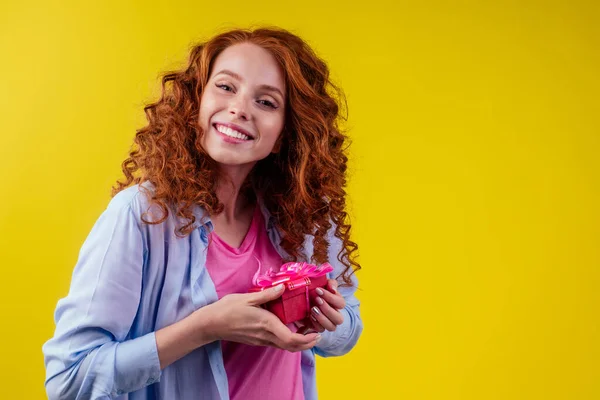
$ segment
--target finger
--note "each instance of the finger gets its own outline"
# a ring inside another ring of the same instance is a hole
[[[290,351],[301,351],[310,349],[314,347],[319,343],[321,339],[321,335],[320,334],[315,332],[310,335],[314,335],[312,340],[308,343],[303,345],[294,346],[287,349]]]
[[[294,334],[294,336],[286,337],[278,337],[277,335],[270,333],[269,336],[269,340],[272,341],[272,346],[289,351],[300,351],[312,348],[320,341],[320,334],[316,333],[309,333],[305,335],[299,334]],[[299,340],[295,335],[301,336],[302,338],[306,338],[309,340]]]
[[[310,344],[295,346],[285,347],[282,349],[292,352],[297,352],[311,349],[316,346],[319,342],[320,341],[316,339],[309,343]]]
[[[336,325],[341,325],[344,319],[340,311],[332,307],[326,302],[319,298],[317,298],[316,301],[320,310],[330,321]]]
[[[315,306],[311,310],[311,314],[321,326],[325,329],[329,331],[335,331],[336,327],[336,323],[335,325],[329,318],[324,315],[320,308]]]
[[[311,325],[313,329],[317,332],[322,333],[325,329],[317,320],[312,314],[310,318],[311,320]]]
[[[319,335],[316,333],[305,334],[291,332],[289,328],[278,319],[274,317],[276,321],[273,321],[269,328],[270,332],[274,337],[274,343],[283,348],[289,349],[292,348],[310,348],[310,345],[313,344]]]
[[[286,332],[282,332],[278,334],[275,334],[281,341],[286,347],[291,347],[308,345],[317,339],[319,335],[317,332],[304,334],[291,332],[289,330]]]
[[[318,287],[315,291],[318,297],[314,300],[318,302],[318,298],[320,297],[326,302],[333,307],[340,310],[344,308],[346,304],[345,299],[341,295],[332,293],[330,291],[319,288]]]
[[[284,287],[282,283],[276,286],[259,292],[253,293],[244,294],[244,296],[247,296],[247,300],[250,305],[260,305],[276,299],[282,295]]]
[[[333,293],[339,293],[337,289],[339,284],[338,284],[337,280],[331,279],[329,279],[327,285],[329,290]]]
[[[298,332],[307,327],[306,321],[305,320],[301,320],[299,321],[295,321],[293,324],[293,325],[296,329]]]
[[[309,326],[305,326],[296,332],[303,335],[304,335],[312,333],[319,333],[318,331],[313,328],[312,324]]]

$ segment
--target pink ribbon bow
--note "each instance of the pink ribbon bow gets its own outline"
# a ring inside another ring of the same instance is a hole
[[[306,284],[310,284],[310,278],[323,276],[329,272],[333,271],[333,267],[328,263],[324,263],[320,265],[316,265],[303,262],[292,262],[283,264],[277,273],[271,268],[265,274],[260,274],[260,260],[259,267],[253,278],[254,285],[263,289],[268,287],[275,286],[281,283],[286,283],[286,286],[296,287],[300,287],[302,283]]]

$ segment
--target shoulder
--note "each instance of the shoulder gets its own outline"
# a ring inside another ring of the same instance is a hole
[[[158,208],[152,204],[151,199],[154,188],[150,183],[141,183],[126,188],[117,193],[110,201],[107,207],[107,211],[120,213],[125,212],[131,213],[138,217],[142,217],[142,214],[150,212],[152,207]]]
[[[152,200],[155,193],[155,186],[151,183],[147,181],[140,184],[133,185],[124,189],[115,195],[111,200],[108,206],[108,210],[113,212],[122,213],[126,212],[136,217],[137,221],[149,222],[163,220],[157,225],[174,229],[189,222],[175,215],[175,206],[172,204],[165,204],[167,208],[167,213],[165,216],[165,210],[156,202]],[[192,213],[196,221],[202,221],[206,214],[203,208],[195,204],[192,208]]]
[[[133,185],[118,192],[111,200],[108,207],[118,208],[122,208],[131,207],[134,202],[140,202],[141,186],[139,185]]]

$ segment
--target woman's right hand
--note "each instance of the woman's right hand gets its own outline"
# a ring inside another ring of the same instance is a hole
[[[283,285],[259,292],[244,294],[230,294],[215,302],[196,311],[199,319],[205,319],[203,324],[205,337],[211,341],[216,340],[224,340],[252,345],[275,347],[293,352],[304,350],[314,347],[320,339],[318,332],[305,335],[293,332],[272,313],[258,306],[280,297],[283,292]]]

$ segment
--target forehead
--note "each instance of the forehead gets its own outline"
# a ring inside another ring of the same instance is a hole
[[[273,55],[268,51],[257,45],[249,43],[242,43],[233,45],[227,48],[220,53],[215,60],[211,73],[211,77],[223,70],[229,70],[240,76],[247,83],[253,85],[267,85],[276,87],[283,91],[285,87],[285,83],[283,71]]]

